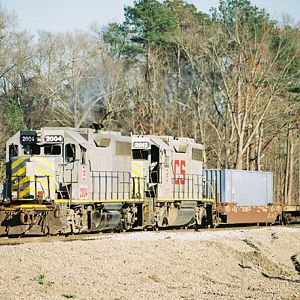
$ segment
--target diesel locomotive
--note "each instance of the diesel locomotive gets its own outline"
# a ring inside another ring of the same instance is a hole
[[[6,142],[6,178],[3,201],[0,205],[0,235],[20,236],[30,234],[38,235],[71,234],[86,232],[96,232],[112,230],[122,230],[189,226],[212,225],[213,199],[203,198],[202,158],[203,146],[188,138],[176,138],[169,136],[123,136],[118,132],[102,131],[97,128],[78,128],[46,127],[39,130],[19,131]]]

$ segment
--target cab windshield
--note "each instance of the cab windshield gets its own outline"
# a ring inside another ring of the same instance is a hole
[[[52,145],[46,144],[48,145],[27,144],[22,147],[24,152],[24,155],[61,155],[61,145]]]
[[[133,149],[132,152],[132,157],[133,159],[142,160],[146,160],[148,159],[149,151],[148,149],[144,150],[145,149]]]

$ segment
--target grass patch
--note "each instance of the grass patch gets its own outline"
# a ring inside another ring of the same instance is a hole
[[[45,273],[44,275],[43,273],[39,275],[37,279],[38,283],[41,285],[43,285],[45,282]]]
[[[154,274],[150,274],[149,276],[148,274],[148,278],[153,281],[158,283],[159,281],[160,283],[160,279],[158,275]]]
[[[76,295],[74,294],[63,294],[63,298],[64,297],[68,299],[72,299],[76,297]]]

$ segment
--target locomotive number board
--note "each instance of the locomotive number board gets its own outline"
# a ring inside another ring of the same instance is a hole
[[[62,143],[64,140],[63,136],[61,135],[45,135],[44,140],[47,143]]]
[[[35,131],[21,131],[20,134],[20,143],[24,145],[25,144],[29,144],[36,143],[36,136],[37,136]]]
[[[149,142],[143,141],[144,142],[138,141],[140,142],[134,142],[133,144],[133,148],[140,149],[148,149],[149,147]]]

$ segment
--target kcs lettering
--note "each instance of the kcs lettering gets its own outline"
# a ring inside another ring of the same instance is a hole
[[[186,175],[186,171],[185,169],[186,165],[186,161],[184,160],[174,160],[174,184],[181,184],[181,185],[185,184]],[[180,177],[176,177],[179,175],[180,175]]]

